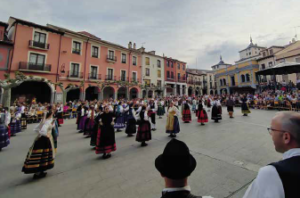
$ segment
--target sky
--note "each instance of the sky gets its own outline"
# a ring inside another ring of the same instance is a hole
[[[0,21],[7,22],[10,16],[30,21],[41,25],[52,24],[76,31],[87,31],[105,40],[119,44],[127,47],[130,40],[139,47],[143,46],[149,51],[156,50],[156,54],[171,57],[186,62],[189,68],[208,69],[219,62],[221,54],[225,63],[234,64],[239,58],[239,51],[249,46],[251,34],[254,43],[264,47],[269,47],[273,45],[287,45],[298,32],[300,35],[300,23],[299,0],[253,0],[249,1],[243,0],[83,0],[0,0]]]

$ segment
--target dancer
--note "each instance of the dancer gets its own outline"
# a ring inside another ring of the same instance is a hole
[[[100,126],[99,125],[100,120],[103,108],[102,105],[99,105],[99,109],[96,109],[96,113],[95,116],[93,129],[91,135],[91,137],[90,146],[95,147],[96,147],[97,137],[98,130]]]
[[[54,166],[54,160],[55,156],[54,145],[52,134],[52,130],[53,126],[55,120],[53,120],[53,114],[51,110],[47,113],[46,113],[40,124],[35,127],[34,131],[38,133],[31,148],[30,148],[23,166],[22,171],[26,174],[30,174],[35,173],[33,178],[40,178],[45,177],[47,173],[45,171],[53,168]]]
[[[241,98],[241,101],[239,102],[243,103],[241,105],[241,109],[244,117],[245,116],[249,116],[247,115],[251,113],[251,112],[249,108],[248,103],[249,102],[245,93]]]
[[[151,130],[155,131],[156,129],[156,112],[158,107],[157,106],[156,102],[154,102],[154,99],[151,99],[148,106],[148,115],[151,119],[150,118]]]
[[[20,120],[21,116],[21,112],[19,107],[17,107],[11,117],[10,130],[11,128],[11,136],[16,136],[16,132],[17,133],[21,132],[21,122]]]
[[[137,142],[141,142],[141,146],[147,146],[146,140],[147,141],[148,141],[152,139],[151,130],[151,126],[149,120],[148,113],[145,105],[143,105],[139,114],[138,121],[138,130],[137,134],[136,139]]]
[[[125,118],[123,113],[124,111],[122,104],[122,102],[119,102],[117,106],[115,108],[115,114],[116,116],[114,128],[117,129],[117,132],[121,132],[121,129],[125,128],[125,122],[124,118]]]
[[[116,151],[115,133],[114,130],[114,113],[110,112],[110,109],[107,105],[104,109],[104,113],[100,115],[100,120],[99,124],[100,126],[98,130],[97,136],[96,149],[96,154],[103,154],[102,159],[107,159],[111,157],[111,152]]]
[[[186,102],[188,101],[184,101],[182,104],[182,120],[186,123],[190,123],[188,122],[192,121],[190,108],[188,103]]]
[[[231,118],[235,118],[233,117],[234,107],[235,104],[232,98],[232,96],[229,96],[228,100],[226,102],[227,110],[229,114],[230,119]]]
[[[26,107],[25,107],[24,103],[21,103],[20,107],[21,109],[21,126],[22,130],[27,129],[27,117],[25,113],[25,111]]]
[[[220,101],[216,98],[215,99],[213,102],[213,105],[212,110],[211,119],[215,121],[217,124],[218,122],[218,121],[222,119],[222,110]]]
[[[198,108],[196,112],[196,115],[198,119],[197,118],[198,123],[201,123],[201,125],[205,125],[206,124],[203,124],[208,122],[208,116],[206,110],[205,111],[204,106],[202,102],[202,99],[199,100]]]
[[[195,113],[197,109],[197,101],[194,97],[192,101],[192,111]]]
[[[79,125],[80,125],[80,121],[82,117],[82,113],[83,105],[80,101],[79,104],[79,105],[76,111],[77,113],[77,118],[76,122],[77,126],[77,130],[80,130]]]
[[[81,111],[81,117],[79,126],[80,134],[82,131],[83,133],[85,129],[86,119],[87,121],[87,116],[88,110],[87,112],[88,108],[85,106],[84,106]]]
[[[5,109],[2,109],[2,112],[0,114],[0,150],[1,152],[2,148],[7,147],[10,143],[9,135],[8,130],[8,128],[6,124],[7,119],[6,118],[6,114]]]
[[[125,132],[127,135],[129,137],[134,136],[132,135],[136,133],[136,123],[137,125],[136,121],[137,117],[136,119],[136,113],[133,107],[133,103],[132,102],[129,106],[128,114],[127,119],[127,126]]]
[[[170,133],[169,137],[176,137],[176,134],[180,132],[180,128],[178,116],[180,115],[180,113],[177,107],[175,106],[173,101],[171,101],[167,112],[167,116],[166,133]]]
[[[158,103],[158,109],[157,114],[159,117],[159,119],[163,118],[161,117],[164,116],[165,113],[164,102],[161,98]]]
[[[87,115],[86,126],[84,131],[84,135],[87,137],[90,137],[92,133],[94,125],[94,121],[95,113],[94,106],[92,105],[90,105],[89,108]]]
[[[62,103],[58,103],[57,108],[57,116],[58,124],[59,128],[64,122],[63,117],[63,104]]]

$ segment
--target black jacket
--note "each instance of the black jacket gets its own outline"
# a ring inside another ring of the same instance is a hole
[[[203,198],[200,196],[196,196],[191,194],[190,191],[183,190],[185,191],[180,191],[168,192],[164,192],[163,191],[162,196],[161,198]]]

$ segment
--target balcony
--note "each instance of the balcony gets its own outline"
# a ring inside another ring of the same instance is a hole
[[[89,73],[89,75],[88,79],[91,80],[101,80],[101,74]]]
[[[68,71],[68,73],[67,78],[70,79],[70,78],[73,79],[82,79],[83,77],[83,72],[72,72]]]
[[[29,70],[33,72],[36,71],[46,72],[50,72],[51,70],[51,65],[49,64],[41,64],[26,62],[20,62],[19,65],[19,70]]]
[[[33,41],[35,40],[30,40],[29,43],[29,47],[32,48],[43,50],[49,50],[50,44],[39,42]]]
[[[116,76],[106,75],[105,77],[105,81],[116,81]]]
[[[113,62],[113,63],[117,61],[117,57],[115,56],[107,55],[107,59],[106,57],[107,62]]]
[[[72,51],[73,54],[77,54],[80,55],[81,49],[73,48]]]
[[[135,82],[139,83],[139,79],[137,78],[131,78],[131,82]]]
[[[167,76],[167,81],[175,82],[174,81],[176,80],[174,78],[168,77]]]
[[[182,77],[178,79],[178,82],[182,82],[185,83],[186,82],[186,78],[184,77]]]
[[[119,81],[125,81],[123,82],[128,81],[129,81],[129,78],[127,77],[119,77]]]

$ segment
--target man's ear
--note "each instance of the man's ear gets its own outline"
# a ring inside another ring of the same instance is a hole
[[[291,134],[286,132],[286,133],[283,134],[283,139],[285,144],[289,144],[291,142],[292,138]]]

